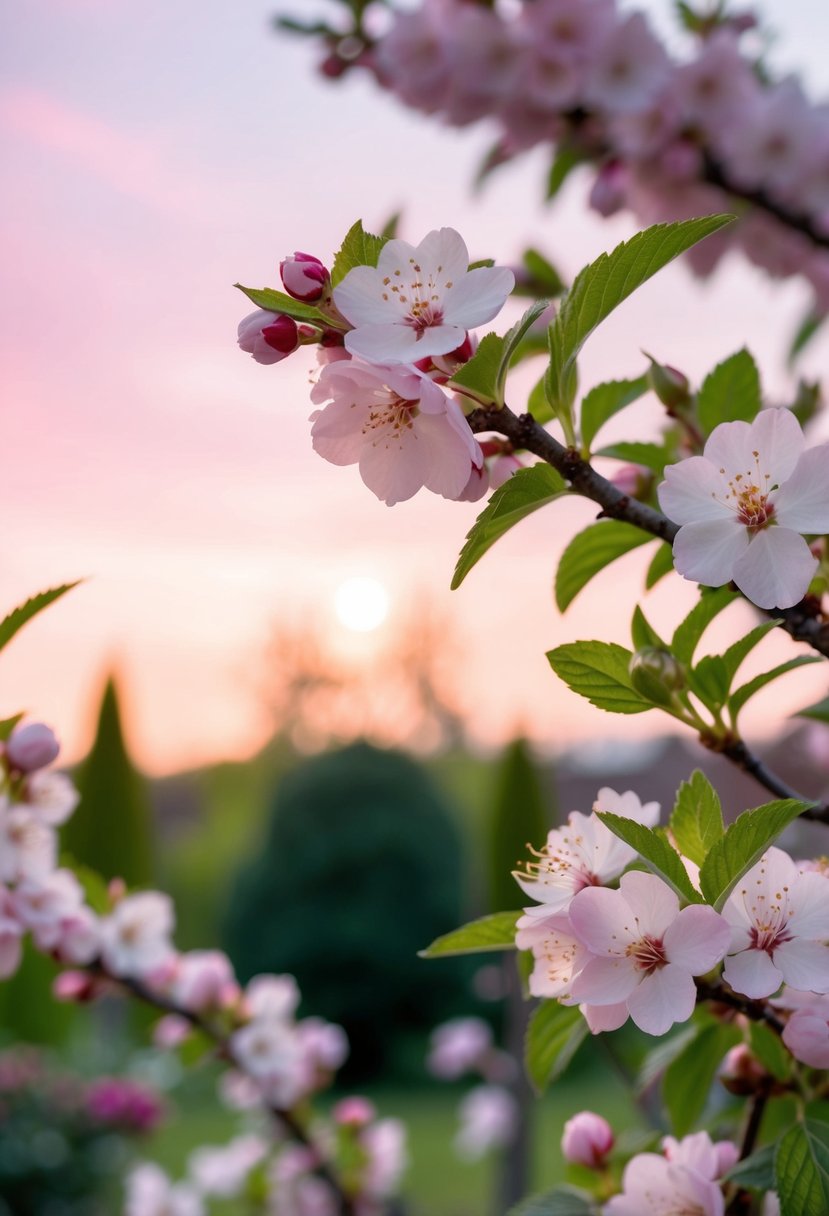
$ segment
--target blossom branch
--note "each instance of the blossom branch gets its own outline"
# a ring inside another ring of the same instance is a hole
[[[757,1022],[763,1022],[778,1034],[782,1034],[784,1024],[763,1001],[740,996],[720,981],[710,982],[696,977],[695,982],[699,1000],[708,1000],[730,1008]]]
[[[727,741],[725,746],[718,748],[719,753],[750,775],[771,793],[780,798],[810,802],[804,796],[781,779],[754,754],[741,739]],[[800,814],[800,818],[829,823],[829,805],[819,804],[810,806]]]

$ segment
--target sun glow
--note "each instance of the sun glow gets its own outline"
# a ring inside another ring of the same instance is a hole
[[[389,598],[386,588],[376,579],[369,577],[355,577],[347,578],[336,590],[334,602],[335,612],[338,619],[345,628],[355,632],[368,633],[378,628],[385,621],[389,607]]]

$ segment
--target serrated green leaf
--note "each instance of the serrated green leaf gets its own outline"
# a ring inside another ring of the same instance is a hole
[[[670,822],[670,829],[682,854],[697,865],[702,866],[711,847],[725,833],[720,800],[712,785],[700,770],[695,770],[687,782],[680,784]]]
[[[546,372],[533,387],[528,397],[527,410],[540,425],[550,421],[554,416],[547,397],[546,386]]]
[[[324,319],[319,309],[314,305],[297,300],[290,296],[277,290],[266,288],[261,289],[249,288],[238,283],[233,285],[238,289],[253,303],[259,308],[269,311],[286,315],[300,321],[306,321],[319,324],[324,323]]]
[[[576,359],[587,338],[610,313],[639,287],[676,257],[731,221],[735,217],[718,215],[650,227],[618,246],[610,254],[603,254],[580,273],[563,299],[559,312],[549,330],[551,362],[548,375],[548,395],[554,410],[570,408],[575,399],[577,386]]]
[[[823,661],[820,655],[808,655],[797,657],[780,664],[769,671],[760,674],[738,688],[729,698],[728,705],[734,721],[748,701],[765,686],[784,675],[803,666]]]
[[[647,378],[643,376],[636,379],[604,382],[596,386],[587,393],[581,404],[580,415],[581,438],[585,449],[589,452],[594,438],[603,425],[614,415],[640,398],[648,389]]]
[[[703,1114],[720,1064],[726,1052],[743,1039],[740,1030],[733,1025],[715,1024],[705,1026],[667,1068],[662,1088],[663,1098],[670,1117],[674,1134],[678,1137],[686,1136]]]
[[[735,1165],[724,1177],[724,1181],[732,1182],[740,1187],[765,1193],[772,1190],[774,1186],[774,1157],[777,1145],[766,1145]]]
[[[519,910],[510,912],[499,912],[478,919],[437,938],[425,949],[419,952],[419,957],[428,958],[515,948],[515,927],[518,919],[523,913]]]
[[[671,456],[662,445],[646,442],[619,442],[600,449],[593,454],[644,466],[659,476],[663,475],[666,464],[671,461]]]
[[[820,701],[798,712],[795,716],[809,719],[829,724],[829,695]]]
[[[690,665],[696,648],[709,624],[714,620],[716,616],[738,597],[726,587],[702,593],[699,601],[675,630],[671,642],[671,649],[681,663],[686,666]]]
[[[699,424],[707,437],[719,423],[740,420],[752,422],[762,405],[759,375],[754,359],[747,350],[743,348],[719,364],[705,379],[697,396],[697,413]]]
[[[616,644],[594,641],[565,644],[547,653],[547,658],[556,674],[575,692],[589,700],[591,704],[610,712],[627,713],[641,713],[654,707],[635,690],[630,682],[629,668],[632,652]]]
[[[8,739],[15,727],[25,715],[22,712],[6,719],[0,720],[0,742],[4,742]]]
[[[587,1024],[577,1006],[565,1006],[551,1000],[541,1001],[529,1020],[525,1039],[525,1066],[528,1077],[538,1093],[542,1093],[553,1080],[562,1073],[589,1032]]]
[[[646,589],[650,590],[654,586],[664,577],[673,570],[673,552],[670,544],[661,541],[648,568],[645,583]]]
[[[335,256],[331,274],[332,285],[337,285],[355,266],[366,265],[376,268],[381,250],[386,243],[385,238],[365,232],[362,223],[359,219],[349,230],[339,251]]]
[[[481,339],[473,356],[464,364],[460,366],[448,386],[483,405],[488,405],[498,401],[498,379],[504,351],[504,339],[495,333],[488,333]]]
[[[707,901],[720,911],[732,891],[746,872],[757,862],[765,851],[808,804],[792,799],[774,801],[742,813],[712,846],[700,870],[700,888]]]
[[[702,658],[693,669],[688,670],[688,678],[691,689],[713,713],[719,712],[728,697],[728,675],[722,656],[710,655]]]
[[[505,484],[496,490],[470,531],[458,559],[451,586],[455,590],[474,566],[499,538],[527,516],[568,492],[567,482],[547,464],[538,464],[515,472]]]
[[[69,584],[65,584],[38,594],[34,596],[8,614],[0,623],[0,651],[6,646],[21,628],[42,611],[70,590],[79,585],[80,579]]]
[[[555,596],[559,611],[564,612],[576,596],[597,573],[626,553],[652,540],[651,536],[633,525],[621,521],[607,520],[592,524],[575,536],[565,549],[560,559],[555,579]]]
[[[791,1073],[792,1057],[786,1049],[779,1036],[772,1031],[768,1025],[758,1022],[749,1022],[749,1038],[752,1053],[772,1076],[781,1081],[786,1081]]]
[[[827,318],[827,313],[810,308],[803,317],[792,338],[786,357],[787,366],[791,368],[801,353],[821,329]]]
[[[804,1122],[795,1124],[778,1142],[774,1160],[775,1186],[780,1202],[781,1216],[825,1216],[829,1209],[829,1125],[807,1118]]]
[[[548,175],[545,197],[547,201],[552,201],[556,196],[574,169],[578,167],[584,160],[583,154],[577,151],[570,145],[563,143],[558,145],[554,155]]]
[[[597,1216],[599,1209],[588,1194],[569,1187],[558,1187],[549,1192],[528,1198],[509,1210],[508,1216]]]
[[[522,256],[522,261],[525,269],[536,287],[536,294],[551,298],[559,296],[565,289],[564,282],[554,265],[537,249],[530,247],[525,250]]]
[[[668,649],[667,645],[651,625],[645,616],[640,606],[636,606],[631,625],[632,642],[635,652],[650,647],[664,650]]]
[[[702,903],[701,895],[694,889],[679,855],[659,832],[633,820],[608,812],[595,812],[612,832],[636,850],[649,869],[670,886],[682,900],[692,903]]]
[[[722,657],[726,670],[730,687],[740,666],[752,649],[773,629],[780,624],[780,619],[773,619],[763,622],[727,648]]]

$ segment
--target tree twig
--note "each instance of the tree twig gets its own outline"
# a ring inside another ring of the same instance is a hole
[[[709,982],[697,977],[695,982],[699,999],[712,1001],[728,1007],[757,1022],[763,1022],[778,1034],[782,1034],[784,1024],[764,1001],[744,997],[737,994],[720,980]]]

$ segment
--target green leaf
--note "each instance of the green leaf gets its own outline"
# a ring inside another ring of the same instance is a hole
[[[673,550],[670,544],[661,541],[648,568],[645,581],[646,589],[650,590],[654,586],[665,576],[673,570]]]
[[[786,1081],[791,1073],[792,1057],[783,1044],[779,1036],[772,1031],[765,1023],[749,1022],[749,1035],[751,1051],[767,1071],[778,1080]]]
[[[675,1136],[681,1137],[689,1133],[703,1114],[720,1064],[727,1051],[743,1039],[740,1030],[733,1025],[715,1024],[705,1026],[667,1068],[664,1078],[662,1092]]]
[[[644,466],[659,476],[663,475],[666,464],[670,462],[671,458],[663,445],[647,442],[619,442],[600,449],[594,454]]]
[[[651,647],[663,650],[669,649],[665,642],[653,628],[645,616],[640,606],[636,606],[631,624],[632,642],[635,651]]]
[[[592,524],[576,535],[563,552],[556,572],[555,585],[556,602],[560,611],[564,612],[576,596],[598,572],[626,553],[652,540],[651,536],[632,524],[613,520],[607,520]]]
[[[0,741],[5,742],[11,734],[14,728],[23,718],[24,714],[22,712],[6,719],[0,720]]]
[[[604,254],[579,273],[563,300],[558,314],[549,330],[551,361],[548,377],[548,392],[553,408],[570,409],[575,398],[577,385],[576,359],[585,341],[603,320],[639,287],[676,257],[731,221],[733,216],[718,215],[650,227],[614,249],[610,254]]]
[[[419,952],[419,957],[429,958],[515,948],[515,926],[518,919],[523,913],[519,910],[495,913],[476,920],[437,938],[425,949]]]
[[[559,192],[572,171],[584,162],[584,155],[565,143],[561,143],[555,152],[548,176],[545,197],[547,201],[551,201]]]
[[[336,285],[354,268],[360,265],[377,266],[380,253],[387,240],[364,231],[362,223],[359,219],[349,230],[345,237],[342,245],[335,257],[331,274],[331,283]]]
[[[565,289],[565,285],[559,273],[553,264],[537,249],[530,247],[525,250],[522,256],[522,261],[537,290],[535,294],[548,297],[558,297]]]
[[[492,268],[495,264],[494,258],[485,258],[469,263],[468,270],[471,270],[483,268]]]
[[[700,888],[707,901],[719,912],[742,877],[760,858],[765,851],[808,804],[797,800],[788,799],[774,801],[742,813],[712,846],[700,870]]]
[[[827,318],[827,313],[811,307],[804,316],[793,336],[786,357],[787,366],[791,368],[801,353],[821,329]]]
[[[548,465],[540,463],[531,467],[517,471],[505,484],[497,489],[469,532],[458,560],[451,585],[453,590],[459,587],[468,573],[493,544],[516,524],[535,511],[567,493],[567,484],[561,476]]]
[[[700,1026],[695,1019],[672,1033],[661,1038],[655,1047],[647,1051],[640,1065],[636,1079],[636,1088],[639,1093],[643,1092],[656,1081],[679,1054],[684,1051],[686,1046],[694,1040],[699,1032]],[[703,1007],[697,1005],[697,1012]]]
[[[675,630],[671,643],[671,649],[681,663],[686,666],[690,665],[697,646],[708,626],[718,614],[737,598],[736,594],[725,587],[702,593],[700,600]]]
[[[558,1187],[553,1190],[527,1199],[509,1210],[508,1216],[596,1216],[598,1209],[588,1194],[569,1187]]]
[[[722,656],[728,677],[729,689],[740,666],[752,649],[773,629],[780,624],[780,619],[772,619],[763,622],[751,630],[736,642],[729,646]]]
[[[692,690],[713,713],[718,713],[728,697],[728,675],[722,656],[710,655],[702,658],[693,669],[688,671],[688,679]]]
[[[798,712],[796,716],[805,718],[829,724],[829,695],[820,701]]]
[[[564,1006],[553,1000],[543,1000],[536,1008],[529,1021],[525,1041],[525,1066],[529,1079],[538,1093],[542,1093],[552,1081],[564,1071],[588,1033],[588,1026],[577,1006]]]
[[[825,1216],[829,1209],[829,1125],[808,1118],[789,1129],[778,1143],[774,1161],[775,1185],[780,1201],[781,1216]]]
[[[60,864],[62,868],[70,869],[78,880],[83,890],[86,904],[97,914],[101,916],[108,914],[111,910],[111,903],[107,883],[100,873],[88,866],[79,863],[71,853],[62,850],[60,856]]]
[[[747,702],[765,686],[787,673],[803,666],[823,661],[820,655],[807,655],[794,658],[780,664],[768,672],[762,673],[736,689],[729,699],[728,704],[732,717],[736,721],[737,716]]]
[[[702,903],[701,896],[693,887],[679,855],[659,832],[633,820],[608,812],[597,812],[598,816],[614,834],[634,848],[644,861],[648,868],[670,886],[682,900],[692,903]]]
[[[618,645],[596,641],[588,641],[565,644],[546,653],[554,672],[574,691],[589,700],[591,704],[610,712],[625,713],[641,713],[654,707],[635,690],[630,681],[629,668],[632,652]]]
[[[582,400],[580,413],[582,442],[586,451],[589,451],[595,436],[603,425],[614,415],[641,397],[648,389],[647,378],[643,376],[636,379],[604,382],[594,387]]]
[[[534,386],[529,395],[527,403],[527,410],[539,424],[544,424],[552,419],[554,415],[549,403],[546,390],[546,372]]]
[[[704,434],[708,436],[719,423],[740,420],[752,422],[762,405],[759,375],[755,362],[749,351],[743,348],[717,366],[705,379],[697,397],[697,417]]]
[[[266,288],[261,289],[249,288],[238,283],[233,285],[238,289],[259,308],[289,316],[296,320],[323,323],[324,319],[319,309],[314,305],[303,302],[277,290]]]
[[[8,614],[0,623],[0,651],[6,646],[21,628],[42,611],[70,590],[77,586],[81,580],[77,580],[72,583],[62,585],[38,594],[31,598]]]
[[[701,867],[713,845],[723,834],[724,828],[720,799],[710,782],[700,770],[695,770],[687,782],[680,784],[670,822],[670,829],[682,854]]]
[[[484,405],[489,405],[497,401],[502,404],[498,399],[498,380],[504,352],[504,339],[495,333],[488,333],[481,340],[474,355],[464,364],[459,367],[449,385],[473,400]]]
[[[774,1165],[775,1145],[767,1145],[753,1153],[748,1157],[736,1164],[724,1177],[724,1181],[733,1182],[741,1188],[756,1190],[765,1193],[774,1189]]]

